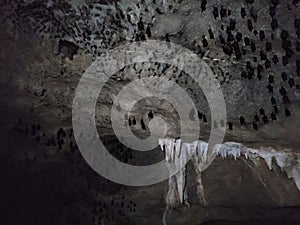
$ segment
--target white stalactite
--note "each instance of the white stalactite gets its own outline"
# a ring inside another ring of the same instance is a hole
[[[213,146],[213,151],[212,155],[207,155],[208,149],[208,143],[201,141],[195,141],[192,143],[185,143],[178,139],[164,138],[159,140],[159,144],[161,148],[165,153],[166,161],[171,165],[182,168],[178,173],[170,178],[169,185],[169,189],[166,201],[168,206],[175,207],[176,203],[180,202],[182,204],[187,202],[186,183],[186,163],[189,159],[193,159],[194,165],[197,175],[197,180],[198,184],[197,191],[199,197],[202,203],[206,205],[203,183],[201,177],[201,172],[205,169],[212,163],[216,156],[220,156],[223,158],[232,157],[236,160],[243,156],[247,159],[251,160],[257,166],[260,158],[264,160],[271,171],[272,169],[272,162],[274,162],[286,173],[289,178],[293,178],[298,189],[300,192],[300,163],[295,154],[285,151],[277,151],[271,148],[266,148],[256,149],[248,148],[240,143],[230,142]]]

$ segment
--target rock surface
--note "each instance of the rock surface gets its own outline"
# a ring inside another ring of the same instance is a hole
[[[299,111],[300,95],[299,82],[300,68],[299,53],[300,49],[299,18],[300,3],[296,1],[248,1],[147,0],[93,1],[89,0],[67,1],[54,0],[32,1],[3,1],[0,5],[0,63],[1,141],[0,162],[2,182],[1,186],[0,223],[5,225],[26,224],[107,224],[111,225],[158,224],[299,224],[300,193],[294,182],[276,165],[271,172],[263,161],[256,165],[241,158],[236,160],[218,158],[201,174],[205,201],[198,196],[199,180],[191,161],[187,166],[187,190],[190,206],[178,204],[175,209],[166,210],[166,196],[168,192],[168,181],[145,187],[129,187],[113,183],[98,175],[83,159],[77,147],[72,128],[72,104],[76,88],[81,77],[97,56],[109,49],[131,41],[156,40],[170,41],[185,47],[192,51],[208,64],[220,84],[225,97],[227,116],[225,141],[235,141],[252,148],[269,147],[280,150],[287,149],[298,156],[300,147],[299,134],[300,115]],[[96,123],[99,134],[112,155],[125,163],[136,165],[147,165],[164,159],[164,155],[159,148],[143,153],[132,150],[119,143],[112,130],[110,112],[115,97],[121,89],[138,77],[156,76],[168,78],[183,87],[191,97],[198,110],[190,113],[189,119],[199,117],[201,128],[199,139],[207,141],[210,129],[214,124],[210,117],[210,110],[203,92],[193,80],[173,66],[149,63],[138,63],[126,67],[111,77],[98,99],[96,111]],[[168,127],[178,136],[181,122],[178,113],[166,100],[147,98],[135,105],[129,115],[132,124],[131,129],[135,135],[143,138],[150,135],[149,124],[151,117],[162,116],[168,119]]]

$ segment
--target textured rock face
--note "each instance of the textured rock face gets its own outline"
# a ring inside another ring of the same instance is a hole
[[[265,120],[260,118],[262,124],[266,121],[285,118],[289,113],[294,114],[295,107],[288,102],[299,102],[297,85],[298,73],[297,58],[298,54],[297,47],[297,5],[287,2],[274,6],[264,1],[258,1],[252,4],[240,2],[217,5],[213,2],[205,4],[206,11],[198,10],[203,8],[202,1],[184,1],[180,3],[168,2],[170,9],[164,9],[162,1],[154,3],[146,1],[142,4],[124,2],[96,4],[91,3],[87,5],[83,3],[72,5],[68,4],[48,3],[43,4],[24,3],[14,4],[3,4],[3,28],[12,27],[13,32],[19,34],[18,29],[27,28],[40,37],[46,36],[52,40],[65,39],[77,45],[88,54],[99,55],[106,47],[112,47],[125,42],[125,40],[142,40],[139,36],[143,34],[145,38],[166,39],[189,48],[199,54],[208,63],[222,85],[222,89],[226,99],[227,105],[228,119],[237,124],[241,114],[247,123],[252,124],[255,114],[259,114],[260,107],[264,108]],[[209,110],[205,102],[205,98],[197,86],[185,76],[178,77],[173,73],[174,68],[152,66],[154,70],[152,74],[159,74],[169,75],[181,85],[189,87],[192,91],[188,90],[202,113],[209,117]],[[69,75],[72,71],[67,71],[71,65],[78,67],[78,62],[87,59],[79,59],[74,62],[57,57],[58,65],[51,65],[60,71],[52,71],[57,74],[65,74],[62,79]],[[131,69],[137,74],[144,74],[150,65],[144,64],[129,68],[118,76],[129,81],[133,79],[125,76]],[[270,22],[271,18],[276,19],[278,24],[277,28],[272,29]],[[22,18],[26,17],[36,22],[25,23]],[[281,58],[287,54],[288,64],[283,63]],[[83,64],[81,68],[77,68],[78,74],[87,68]],[[245,18],[240,14],[244,7],[246,14]],[[248,20],[252,23],[253,29],[249,29]],[[219,12],[217,18],[213,13],[215,9]],[[57,53],[57,47],[52,45],[52,49]],[[65,56],[69,57],[65,47]],[[221,16],[221,11],[226,14]],[[35,73],[41,73],[40,69]],[[239,51],[241,56],[237,57]],[[104,47],[100,44],[104,42]],[[227,52],[232,50],[232,54]]]
[[[0,5],[0,63],[1,139],[3,149],[0,160],[3,182],[0,189],[4,196],[0,219],[4,218],[4,224],[155,224],[299,224],[300,195],[294,182],[276,165],[270,170],[262,159],[256,164],[241,157],[236,160],[216,158],[207,170],[197,174],[194,168],[197,163],[191,160],[186,167],[186,191],[190,207],[177,203],[184,203],[184,196],[168,192],[168,181],[148,187],[135,188],[118,185],[104,179],[90,169],[79,152],[72,132],[72,103],[77,85],[82,75],[97,56],[109,49],[131,41],[156,40],[170,41],[190,49],[207,63],[220,83],[226,102],[227,116],[225,140],[238,142],[255,149],[265,146],[281,150],[288,149],[295,157],[299,157],[299,105],[300,99],[299,84],[300,66],[299,1],[198,1],[194,0],[118,1],[3,1]],[[136,152],[119,143],[113,133],[110,120],[111,107],[118,92],[126,85],[140,77],[157,76],[172,80],[184,88],[197,106],[197,111],[190,111],[189,119],[198,117],[201,122],[200,140],[207,141],[210,127],[214,125],[205,96],[198,85],[176,67],[158,63],[139,63],[125,67],[111,78],[99,96],[96,111],[96,124],[101,138],[113,156],[125,163],[136,165],[146,165],[165,159],[159,148],[145,153]],[[144,138],[150,135],[149,124],[154,116],[167,116],[168,129],[172,131],[171,137],[178,137],[181,120],[173,106],[163,99],[146,98],[137,103],[124,121],[136,136]],[[174,201],[175,209],[166,211],[166,197],[168,193],[180,201]],[[143,94],[136,91],[137,96]]]

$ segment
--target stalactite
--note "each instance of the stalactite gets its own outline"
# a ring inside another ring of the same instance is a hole
[[[264,148],[258,149],[248,148],[240,143],[228,142],[213,146],[213,151],[211,155],[207,155],[208,151],[208,143],[201,141],[195,141],[191,143],[186,143],[178,139],[164,138],[166,139],[159,139],[159,144],[161,148],[165,153],[166,160],[170,165],[174,165],[182,169],[175,175],[170,178],[168,194],[166,200],[167,206],[174,207],[179,203],[187,203],[186,180],[186,164],[191,158],[194,163],[194,167],[197,175],[197,180],[198,184],[197,189],[198,196],[203,204],[207,204],[204,193],[204,188],[201,176],[203,171],[212,163],[216,156],[220,156],[223,158],[232,157],[236,160],[241,157],[250,160],[257,166],[260,159],[263,159],[266,163],[269,169],[272,170],[273,157],[277,165],[287,174],[288,178],[293,178],[298,190],[300,190],[300,163],[295,154],[287,151],[277,151],[271,148]]]

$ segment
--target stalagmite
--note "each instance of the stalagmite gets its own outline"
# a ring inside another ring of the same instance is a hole
[[[166,203],[168,207],[173,208],[176,206],[178,197],[176,196],[178,196],[176,186],[176,178],[177,177],[173,176],[169,179],[169,188],[166,199]]]
[[[205,200],[204,187],[202,180],[202,175],[201,168],[195,164],[194,165],[195,169],[197,178],[197,184],[198,182],[197,189],[197,194],[199,198],[201,203],[204,205],[208,204],[207,203],[206,198]]]
[[[213,151],[211,155],[207,155],[208,147],[208,143],[201,141],[195,141],[191,143],[185,143],[180,139],[162,138],[158,140],[161,148],[165,153],[166,160],[169,164],[174,166],[177,168],[181,168],[178,173],[170,178],[169,183],[169,189],[166,201],[169,207],[175,207],[176,203],[180,202],[182,204],[187,203],[186,180],[186,164],[191,158],[197,175],[197,180],[198,184],[197,189],[198,196],[203,204],[207,204],[204,195],[204,188],[201,176],[203,170],[204,170],[212,163],[216,156],[220,156],[223,158],[232,157],[236,160],[243,156],[247,159],[251,160],[257,167],[259,159],[263,159],[266,163],[269,169],[272,170],[273,157],[277,165],[287,174],[288,178],[293,178],[298,189],[300,192],[300,163],[295,154],[287,151],[277,151],[271,148],[262,148],[258,149],[248,148],[240,143],[228,142],[213,146]]]

